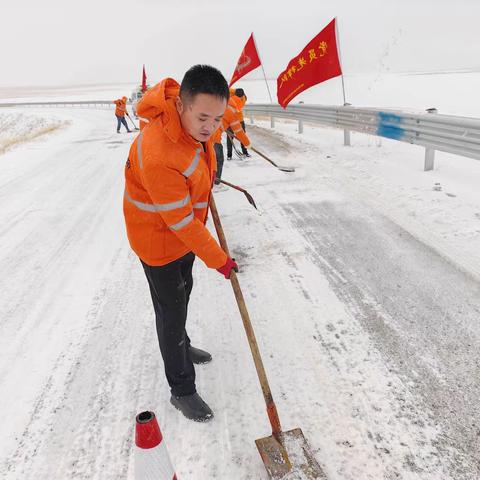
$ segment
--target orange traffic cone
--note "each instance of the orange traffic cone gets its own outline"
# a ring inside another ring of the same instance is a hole
[[[168,454],[165,443],[154,413],[149,411],[144,411],[136,416],[136,423],[135,442],[136,446],[135,453],[135,480],[178,480]]]

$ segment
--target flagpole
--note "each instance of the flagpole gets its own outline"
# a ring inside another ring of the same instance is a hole
[[[338,24],[337,17],[335,17],[336,40],[337,44],[337,48],[342,69],[341,79],[342,83],[342,90],[343,94],[344,106],[347,102],[346,101],[345,88],[344,81],[343,68],[341,58],[340,42],[339,37]]]
[[[273,101],[266,76],[265,71],[263,66],[263,62],[260,56],[260,54],[257,46],[256,43],[253,32],[252,31],[252,36],[257,53],[260,60],[261,65],[266,85],[270,99],[271,103],[273,103]]]

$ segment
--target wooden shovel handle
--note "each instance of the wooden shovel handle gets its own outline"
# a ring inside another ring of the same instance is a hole
[[[278,168],[280,167],[272,160],[264,154],[252,146],[250,148],[256,153],[274,166]]]
[[[267,156],[252,146],[251,147],[251,144],[249,148],[267,161],[277,168],[282,169],[281,167],[280,167],[272,160]],[[238,141],[238,138],[226,131],[228,137],[233,141],[233,139],[237,139]]]
[[[278,436],[281,432],[281,426],[278,414],[272,395],[254,332],[249,316],[245,301],[240,286],[236,272],[232,270],[230,275],[230,279],[249,344],[257,373],[267,408],[267,411],[273,434]],[[214,199],[212,194],[210,201],[210,208],[213,220],[220,244],[223,250],[231,257]]]

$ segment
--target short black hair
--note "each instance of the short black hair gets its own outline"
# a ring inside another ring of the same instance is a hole
[[[201,93],[206,94],[214,95],[227,101],[229,100],[230,95],[227,81],[219,70],[209,65],[203,65],[199,64],[192,67],[186,72],[180,86],[180,95],[184,101],[190,101],[197,95]]]
[[[244,96],[245,94],[243,88],[237,88],[235,91],[235,95],[240,98]]]

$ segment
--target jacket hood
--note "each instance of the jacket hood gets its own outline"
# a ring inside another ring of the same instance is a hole
[[[176,142],[180,136],[182,130],[179,116],[175,104],[175,99],[179,96],[180,86],[177,81],[171,78],[167,78],[162,81],[147,91],[140,100],[137,106],[137,112],[138,116],[148,119],[150,122],[155,119],[160,118],[164,128],[165,133],[169,136],[172,141]]]

